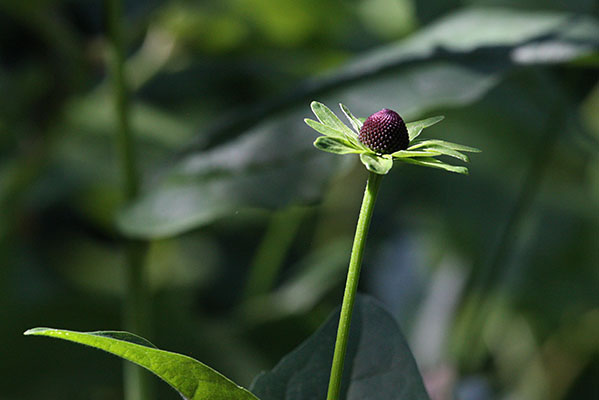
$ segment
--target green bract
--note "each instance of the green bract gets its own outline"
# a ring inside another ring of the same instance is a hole
[[[324,136],[318,137],[314,143],[315,147],[324,151],[337,154],[359,154],[361,161],[369,171],[382,175],[387,174],[392,167],[394,161],[398,161],[441,169],[462,174],[469,174],[466,167],[448,164],[436,158],[438,156],[449,156],[465,162],[470,161],[464,152],[481,152],[478,149],[471,147],[440,140],[416,140],[423,130],[441,121],[445,116],[437,116],[417,121],[406,123],[410,142],[408,148],[391,154],[378,154],[367,147],[358,140],[358,134],[363,123],[361,119],[355,117],[345,105],[340,104],[341,109],[351,124],[352,128],[344,124],[328,107],[321,103],[315,101],[311,102],[311,109],[320,122],[310,119],[305,119],[306,124]]]

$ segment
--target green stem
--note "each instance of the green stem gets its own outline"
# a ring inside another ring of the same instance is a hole
[[[328,391],[327,400],[338,400],[341,387],[341,383],[353,308],[355,300],[358,285],[361,266],[366,239],[377,195],[383,175],[370,172],[367,183],[357,224],[348,271],[335,346]]]
[[[121,0],[105,0],[105,6],[109,38],[111,47],[110,62],[109,68],[113,83],[113,89],[116,115],[118,126],[116,133],[117,146],[120,153],[124,183],[124,187],[127,201],[133,198],[138,194],[139,188],[139,180],[136,166],[132,135],[130,127],[129,114],[130,109],[129,104],[128,90],[125,76],[123,34],[122,22],[123,16]]]
[[[105,7],[109,41],[111,48],[109,69],[112,81],[117,125],[115,140],[119,153],[126,202],[136,197],[139,191],[140,181],[135,158],[133,138],[130,126],[130,109],[124,63],[125,58],[124,54],[123,15],[122,4],[120,0],[105,0]],[[143,241],[125,240],[126,274],[126,292],[124,302],[123,316],[125,329],[147,337],[150,323],[148,310],[149,296],[144,270],[144,263],[148,243]],[[124,370],[125,398],[129,400],[145,400],[152,398],[147,373],[140,368],[130,363],[125,363]]]
[[[126,290],[123,308],[123,319],[125,330],[132,332],[144,337],[150,337],[150,327],[149,292],[145,272],[145,256],[147,252],[148,242],[128,240],[125,244],[126,268]],[[129,362],[124,362],[124,391],[126,400],[148,400],[153,397],[148,372]]]

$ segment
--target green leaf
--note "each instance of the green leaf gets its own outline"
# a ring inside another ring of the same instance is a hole
[[[406,158],[401,161],[412,164],[419,165],[441,169],[451,172],[468,175],[468,168],[461,166],[456,166],[448,164],[433,158],[420,158],[416,159]]]
[[[361,150],[357,149],[351,144],[347,141],[343,139],[329,137],[325,136],[321,136],[316,139],[314,143],[314,146],[319,149],[326,152],[338,154],[343,154],[360,153]]]
[[[311,104],[311,108],[313,112],[322,124],[329,126],[334,129],[338,130],[342,132],[351,140],[357,140],[357,135],[334,114],[328,107],[321,103],[314,101]]]
[[[449,53],[468,53],[477,49],[495,47],[498,53],[507,48],[514,49],[506,54],[514,64],[536,63],[541,64],[560,63],[593,53],[597,42],[596,28],[597,20],[587,15],[580,15],[577,19],[574,13],[532,10],[528,11],[504,8],[481,7],[460,9],[441,18],[397,45],[389,46],[372,54],[373,58],[362,57],[360,65],[363,68],[395,63],[417,56],[429,56],[440,48]],[[534,45],[538,46],[545,42],[554,46],[545,48],[526,56],[519,54],[519,49]],[[565,46],[571,50],[567,53],[555,52],[557,44]],[[358,66],[353,67],[354,74]]]
[[[394,164],[392,159],[370,153],[360,153],[360,160],[366,167],[370,171],[382,175],[387,174]]]
[[[421,148],[426,148],[430,146],[444,147],[445,148],[460,151],[479,153],[482,150],[472,147],[468,146],[440,140],[432,139],[428,139],[430,140],[425,140],[417,142],[408,148],[408,150],[413,150]]]
[[[107,352],[123,358],[147,369],[162,379],[181,394],[184,399],[189,400],[258,400],[254,395],[211,368],[192,358],[179,354],[157,349],[146,340],[130,333],[109,331],[103,332],[80,332],[48,328],[35,328],[27,331],[23,334],[52,337],[90,346]]]
[[[439,122],[445,118],[444,116],[437,116],[431,117],[426,119],[412,122],[406,124],[406,129],[407,127],[410,142],[420,135],[422,130],[435,124]]]
[[[311,119],[304,119],[305,123],[313,129],[322,134],[329,137],[334,138],[345,140],[347,139],[347,136],[342,132],[327,125],[318,122]]]
[[[350,331],[345,367],[342,384],[342,398],[348,400],[429,400],[416,364],[404,337],[393,317],[375,300],[366,296],[357,296]],[[271,371],[258,375],[249,389],[263,400],[310,400],[326,398],[328,382],[339,315],[338,310],[308,339],[284,358]]]
[[[363,124],[363,122],[352,114],[350,110],[344,105],[340,103],[340,107],[347,118],[356,132],[359,133],[361,128]]]

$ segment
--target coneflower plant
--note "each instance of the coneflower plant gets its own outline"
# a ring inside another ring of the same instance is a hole
[[[412,122],[406,124],[397,112],[385,108],[373,114],[364,120],[355,117],[347,107],[340,103],[340,108],[349,121],[351,128],[345,124],[324,104],[312,101],[311,108],[319,122],[311,119],[304,119],[311,128],[324,135],[317,138],[314,144],[317,149],[336,154],[357,154],[369,173],[355,233],[338,327],[328,389],[327,400],[339,400],[343,369],[349,334],[352,313],[356,295],[364,248],[377,194],[383,176],[387,174],[396,162],[401,162],[431,167],[462,174],[468,174],[468,169],[463,166],[454,166],[436,158],[440,156],[449,156],[465,162],[469,161],[466,152],[480,152],[475,148],[440,140],[430,139],[416,140],[424,129],[441,121],[444,117],[438,116]]]
[[[312,109],[320,122],[307,119],[307,124],[324,135],[316,139],[315,146],[324,151],[340,154],[357,154],[369,172],[366,188],[356,230],[350,261],[344,297],[341,310],[327,395],[328,400],[338,400],[340,391],[341,378],[348,339],[352,311],[355,302],[361,262],[368,228],[382,177],[389,172],[395,161],[427,166],[464,174],[468,172],[465,167],[451,165],[438,160],[436,156],[449,156],[468,161],[463,152],[478,152],[474,148],[438,140],[415,140],[423,129],[440,121],[444,117],[435,117],[406,124],[396,112],[384,109],[372,115],[364,121],[353,116],[345,106],[341,105],[342,110],[348,118],[352,128],[342,123],[333,112],[321,103],[313,102]],[[254,393],[238,385],[210,367],[190,357],[158,349],[145,339],[134,334],[120,331],[79,332],[52,328],[35,328],[27,331],[25,335],[53,337],[97,348],[121,357],[151,371],[171,386],[186,400],[260,400]],[[282,400],[288,397],[272,397],[271,387],[267,386],[267,394],[261,393],[262,398]],[[278,389],[280,383],[274,383]]]

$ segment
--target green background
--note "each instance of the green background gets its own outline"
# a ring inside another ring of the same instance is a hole
[[[1,0],[0,15],[0,399],[122,399],[121,360],[103,353],[71,344],[21,336],[24,331],[38,325],[85,331],[122,328],[123,246],[115,219],[126,233],[152,239],[147,266],[152,288],[153,333],[149,339],[162,349],[188,354],[247,387],[258,372],[268,369],[311,334],[340,302],[352,235],[367,174],[355,156],[327,155],[311,147],[316,134],[303,123],[311,100],[321,100],[341,115],[336,104],[342,102],[361,118],[388,106],[410,120],[444,114],[446,119],[422,135],[479,147],[484,153],[471,155],[469,177],[399,163],[383,181],[367,246],[360,290],[381,300],[396,317],[407,338],[433,399],[587,399],[597,395],[599,310],[599,114],[597,2],[589,0],[551,1],[316,0],[126,1],[127,72],[132,92],[132,123],[144,181],[141,201],[125,206],[112,134],[115,126],[106,68],[107,47],[102,1]],[[154,385],[160,399],[175,399],[179,396],[156,378]]]

